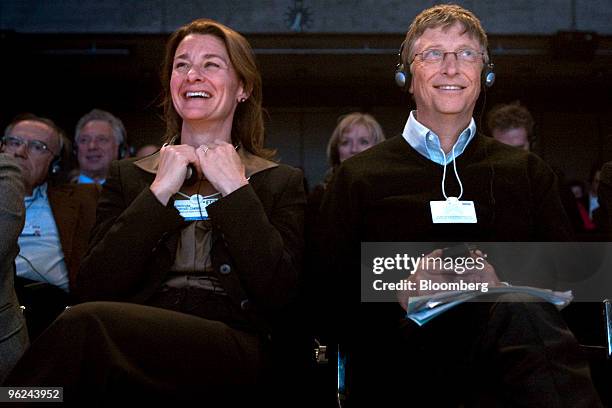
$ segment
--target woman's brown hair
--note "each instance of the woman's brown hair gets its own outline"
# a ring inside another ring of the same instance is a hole
[[[166,126],[164,141],[168,142],[181,133],[182,119],[175,110],[172,100],[170,85],[174,59],[176,50],[183,39],[190,34],[212,35],[220,39],[225,45],[230,61],[245,89],[250,95],[245,102],[239,103],[234,114],[232,128],[232,144],[238,144],[251,153],[268,159],[274,155],[274,151],[264,148],[264,129],[262,103],[262,80],[255,61],[255,56],[249,43],[241,34],[222,24],[210,19],[199,19],[181,27],[171,35],[166,45],[166,50],[162,70],[163,99],[162,104]]]

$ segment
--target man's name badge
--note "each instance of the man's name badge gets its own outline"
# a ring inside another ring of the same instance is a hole
[[[206,198],[196,193],[187,200],[174,200],[174,207],[178,210],[180,215],[187,221],[209,220],[209,218],[206,207],[216,201],[217,201],[217,198]]]
[[[42,235],[41,231],[41,227],[42,226],[29,223],[26,223],[21,233],[22,236],[40,236]]]
[[[451,223],[477,223],[477,220],[474,203],[473,201],[461,201],[454,197],[450,197],[444,201],[430,201],[430,205],[433,224]]]

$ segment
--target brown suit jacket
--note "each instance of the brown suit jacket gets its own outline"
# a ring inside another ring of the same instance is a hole
[[[57,186],[49,186],[47,191],[48,197],[59,233],[62,248],[69,275],[70,289],[73,293],[75,279],[82,259],[87,249],[90,231],[95,223],[97,202],[100,191],[98,185],[82,184],[66,184]]]

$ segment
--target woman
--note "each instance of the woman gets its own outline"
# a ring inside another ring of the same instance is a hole
[[[338,123],[329,140],[327,147],[327,156],[330,167],[325,176],[322,184],[316,185],[308,197],[307,226],[314,228],[313,224],[317,222],[319,208],[327,185],[331,180],[334,173],[343,161],[385,140],[384,133],[380,125],[373,116],[365,113],[354,112],[340,117]]]
[[[365,113],[354,112],[341,117],[329,140],[327,148],[327,156],[332,172],[336,170],[343,161],[385,140],[384,133],[380,125],[373,116]]]
[[[306,224],[306,233],[308,244],[306,262],[306,278],[303,283],[304,297],[320,300],[309,305],[308,314],[317,317],[316,321],[310,323],[309,331],[313,333],[324,343],[328,343],[327,333],[332,329],[321,327],[321,320],[334,321],[336,318],[324,319],[319,318],[328,314],[331,309],[320,301],[321,295],[321,283],[329,280],[319,262],[326,246],[328,241],[324,239],[327,226],[322,224],[319,215],[319,211],[327,185],[331,180],[335,172],[343,161],[385,140],[383,131],[380,125],[373,116],[364,113],[354,112],[340,117],[327,145],[327,156],[330,167],[322,183],[317,185],[311,192],[308,197]]]
[[[251,46],[240,34],[212,20],[201,19],[181,27],[168,40],[163,70],[164,106],[167,128],[164,145],[158,153],[143,159],[114,162],[99,203],[96,226],[77,280],[77,293],[85,301],[115,301],[131,303],[94,302],[76,306],[62,315],[31,350],[11,378],[10,384],[63,384],[67,399],[92,398],[97,392],[109,400],[125,392],[138,397],[206,400],[236,396],[236,385],[255,385],[268,359],[267,342],[274,330],[273,322],[295,294],[303,247],[303,216],[305,202],[301,171],[267,160],[272,153],[263,148],[262,89]],[[58,357],[43,367],[36,366],[36,360],[47,354],[50,346]]]

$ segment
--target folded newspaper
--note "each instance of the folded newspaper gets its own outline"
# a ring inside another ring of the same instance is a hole
[[[489,288],[486,293],[478,290],[470,291],[462,291],[440,292],[433,295],[413,297],[409,298],[407,318],[411,319],[420,326],[422,326],[437,316],[454,307],[464,302],[472,300],[482,295],[492,294],[515,293],[519,293],[531,295],[553,304],[560,310],[569,304],[573,298],[572,291],[559,292],[550,290],[524,286],[501,286],[497,287]]]

